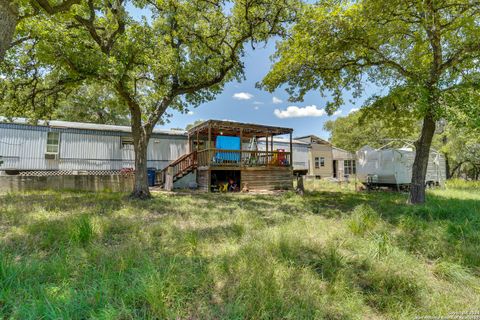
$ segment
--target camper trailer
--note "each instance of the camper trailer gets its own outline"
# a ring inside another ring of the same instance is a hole
[[[400,189],[408,189],[411,182],[413,165],[415,153],[412,147],[408,146],[400,148],[391,148],[387,146],[377,149],[366,146],[362,147],[357,153],[357,179],[369,188],[390,187]],[[443,185],[446,178],[446,169],[445,158],[438,152],[432,149],[430,153],[426,178],[426,183],[428,186]]]

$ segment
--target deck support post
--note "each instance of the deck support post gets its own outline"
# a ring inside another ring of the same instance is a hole
[[[293,166],[293,144],[292,133],[291,131],[289,135],[290,145],[290,155],[289,164],[292,168]]]
[[[196,134],[196,149],[198,152],[199,148],[199,131],[197,131]]]
[[[173,189],[173,167],[169,166],[167,169],[165,179],[164,189],[167,191],[172,191]]]
[[[208,130],[208,143],[207,147],[208,149],[212,148],[211,139],[212,138],[211,135],[211,126],[209,123]]]
[[[269,140],[268,137],[268,133],[265,138],[266,140],[266,156],[265,154],[266,160],[266,166],[270,165],[269,164],[269,148],[268,144]]]
[[[272,133],[270,143],[270,149],[273,153],[274,149],[274,140],[273,142],[274,138],[274,136]]]
[[[240,138],[240,163],[242,163],[242,157],[243,153],[242,155],[243,145],[243,128],[240,128],[239,136]]]

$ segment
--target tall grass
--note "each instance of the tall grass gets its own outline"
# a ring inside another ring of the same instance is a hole
[[[452,180],[447,180],[445,184],[448,189],[459,190],[475,191],[480,192],[480,181],[468,181],[461,179],[450,179]]]
[[[122,194],[38,192],[0,195],[0,319],[138,319],[409,319],[424,315],[445,315],[453,311],[469,310],[480,303],[480,196],[474,184],[428,191],[428,204],[421,206],[406,206],[404,194],[373,192],[356,192],[350,187],[329,184],[324,186],[317,185],[302,197],[289,192],[280,195],[202,194],[170,196],[159,193],[149,202],[134,201]]]

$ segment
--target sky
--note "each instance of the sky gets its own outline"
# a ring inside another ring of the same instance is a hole
[[[263,79],[270,69],[272,65],[270,58],[275,51],[275,44],[276,40],[272,39],[266,45],[253,49],[247,45],[246,53],[243,59],[245,67],[245,80],[238,82],[234,81],[226,84],[222,93],[218,95],[215,100],[202,104],[196,108],[192,108],[186,115],[173,110],[166,111],[173,116],[169,118],[170,122],[160,127],[164,129],[183,128],[197,120],[228,120],[293,128],[295,137],[313,134],[325,139],[329,139],[329,134],[323,128],[324,123],[329,120],[333,120],[340,116],[345,116],[361,107],[365,99],[371,95],[371,90],[367,89],[364,96],[352,103],[347,92],[345,98],[345,104],[332,116],[327,115],[324,109],[327,99],[322,97],[319,92],[309,92],[305,97],[303,102],[288,102],[289,96],[283,87],[273,93],[271,93],[255,88],[255,84]],[[130,7],[130,13],[135,17],[140,17],[143,13]]]

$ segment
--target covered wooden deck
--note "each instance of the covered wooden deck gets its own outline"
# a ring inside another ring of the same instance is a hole
[[[211,167],[215,168],[226,167],[237,167],[241,168],[254,167],[292,167],[292,152],[284,150],[274,150],[273,137],[279,135],[289,135],[290,139],[290,150],[292,150],[292,135],[293,129],[286,128],[234,122],[230,121],[225,121],[209,120],[191,128],[188,132],[189,147],[191,151],[197,151],[198,167]],[[215,148],[215,141],[218,136],[230,136],[239,137],[242,147],[238,150],[219,149]],[[257,142],[254,148],[245,147],[245,144],[251,143],[253,138]],[[265,144],[265,150],[258,150],[258,142]]]
[[[227,121],[209,120],[191,128],[188,132],[188,144],[189,152],[170,164],[167,168],[157,172],[157,183],[161,185],[167,185],[171,186],[173,182],[193,172],[197,173],[196,178],[199,188],[206,191],[219,190],[227,184],[235,184],[234,190],[238,191],[246,188],[250,190],[269,190],[288,189],[292,187],[293,176],[292,137],[293,129],[278,127]],[[273,138],[279,135],[289,135],[290,139],[289,149],[280,149],[274,150],[274,143]],[[220,148],[217,140],[230,140],[235,143],[235,148],[226,148],[223,144]]]
[[[195,154],[197,167],[197,181],[200,188],[209,191],[215,189],[216,180],[224,178],[229,175],[237,177],[241,189],[245,187],[251,190],[263,190],[290,189],[292,184],[292,137],[293,129],[263,125],[225,121],[209,120],[189,129],[188,134],[189,148]],[[240,141],[240,148],[232,149],[216,148],[216,141],[219,136],[238,137]],[[280,135],[290,135],[290,150],[274,150],[273,138]]]

